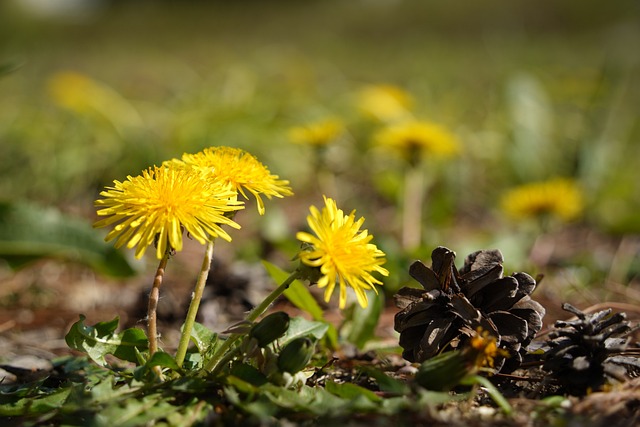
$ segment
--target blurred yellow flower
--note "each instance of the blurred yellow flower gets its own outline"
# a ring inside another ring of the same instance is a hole
[[[68,71],[53,74],[48,81],[48,91],[50,95],[57,104],[79,114],[100,114],[118,128],[122,126],[142,126],[142,120],[138,112],[129,102],[113,89],[85,75],[75,72]]]
[[[231,185],[232,189],[248,199],[245,190],[253,194],[256,198],[258,210],[261,215],[265,212],[264,203],[260,195],[264,195],[268,198],[275,197],[281,198],[285,196],[294,195],[287,180],[282,180],[276,175],[272,175],[266,166],[261,163],[256,157],[241,149],[223,146],[207,148],[197,154],[183,154],[182,161],[186,164],[208,172],[215,178]]]
[[[92,110],[92,104],[97,93],[100,98],[101,88],[91,79],[81,74],[73,72],[62,72],[52,76],[48,82],[48,88],[49,92],[55,101],[60,105],[69,109],[82,113]]]
[[[398,87],[391,85],[372,85],[366,87],[359,92],[357,99],[357,104],[360,111],[365,115],[371,118],[381,121],[391,121],[408,118],[411,114],[410,112],[413,104],[413,100],[410,94]]]
[[[302,263],[313,268],[319,268],[321,274],[317,284],[321,288],[325,288],[325,301],[329,301],[336,284],[340,285],[339,307],[344,308],[346,304],[346,291],[348,286],[354,289],[359,303],[363,308],[369,304],[365,290],[372,289],[377,293],[375,284],[383,284],[370,273],[375,272],[387,276],[389,272],[381,266],[386,262],[385,254],[370,242],[374,236],[368,234],[368,230],[359,230],[365,219],[355,220],[355,211],[346,216],[337,206],[335,201],[324,196],[325,207],[320,211],[313,205],[310,209],[311,214],[307,218],[309,226],[315,235],[305,232],[298,232],[296,236],[299,240],[311,246],[302,249],[298,256]]]
[[[465,351],[468,356],[475,367],[480,368],[485,367],[494,368],[495,357],[508,357],[509,355],[508,351],[498,348],[497,339],[489,334],[490,333],[479,326],[470,340],[468,349]]]
[[[501,199],[500,206],[506,214],[516,219],[521,218],[551,216],[556,217],[564,221],[570,221],[580,216],[584,208],[584,195],[575,181],[568,179],[558,178],[548,181],[526,184],[508,191]]]
[[[134,177],[128,176],[124,182],[114,181],[114,187],[108,187],[99,194],[104,198],[95,201],[98,215],[107,217],[95,223],[93,227],[102,227],[117,223],[104,240],[109,241],[118,237],[114,246],[119,247],[125,244],[129,248],[137,247],[135,254],[136,258],[140,258],[151,244],[157,244],[156,256],[162,259],[168,248],[178,251],[182,250],[182,238],[183,230],[202,244],[219,236],[230,242],[231,238],[219,225],[227,225],[237,229],[241,227],[224,215],[243,208],[243,203],[236,200],[236,193],[230,185],[219,180],[205,179],[196,169],[165,166],[159,167],[155,166]]]
[[[459,143],[455,135],[442,126],[432,123],[412,120],[391,125],[384,128],[377,132],[374,136],[374,141],[381,146],[388,147],[399,151],[404,158],[410,162],[414,162],[418,160],[424,155],[431,155],[443,157],[448,157],[457,154],[460,149]]]
[[[342,122],[336,119],[328,119],[326,120],[312,123],[301,126],[291,128],[288,133],[290,140],[295,143],[319,146],[326,145],[336,140],[344,130],[344,126]]]

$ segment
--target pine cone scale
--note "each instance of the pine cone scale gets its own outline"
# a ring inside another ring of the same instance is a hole
[[[419,291],[400,290],[397,299],[402,310],[396,315],[394,329],[400,333],[401,345],[404,349],[403,357],[413,362],[421,362],[437,354],[464,346],[478,326],[496,338],[497,345],[511,353],[512,359],[502,369],[516,369],[521,360],[521,354],[537,332],[541,329],[544,310],[541,305],[531,300],[529,296],[536,286],[535,280],[525,272],[503,277],[503,256],[499,250],[485,250],[475,252],[466,257],[463,267],[459,271],[455,265],[455,253],[444,247],[438,247],[432,253],[432,266],[428,267],[420,261],[414,262],[409,269],[410,275],[421,284],[424,290],[421,298]],[[429,304],[424,303],[424,299],[429,299]]]

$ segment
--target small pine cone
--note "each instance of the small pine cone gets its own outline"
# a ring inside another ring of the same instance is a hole
[[[395,330],[400,333],[400,345],[404,348],[403,357],[412,362],[422,362],[442,352],[462,347],[470,336],[469,332],[481,328],[496,338],[498,346],[510,353],[507,360],[496,361],[496,368],[504,372],[511,372],[519,366],[526,347],[541,328],[545,310],[540,304],[532,300],[529,296],[536,286],[536,281],[526,273],[517,273],[503,278],[503,257],[499,250],[476,251],[466,258],[463,267],[458,271],[454,265],[455,253],[444,247],[437,247],[432,254],[432,268],[427,267],[420,261],[414,262],[409,269],[410,275],[422,285],[423,289],[404,287],[396,294],[396,304],[403,310],[395,315]]]
[[[544,370],[549,371],[553,378],[558,381],[564,392],[575,395],[584,395],[588,392],[599,390],[610,380],[623,381],[628,379],[627,374],[637,372],[640,367],[640,360],[636,357],[623,354],[629,342],[629,336],[635,329],[630,326],[624,313],[611,314],[611,309],[604,310],[591,314],[586,314],[565,302],[563,309],[575,315],[578,319],[567,321],[556,321],[553,329],[545,343],[547,348],[542,357]]]

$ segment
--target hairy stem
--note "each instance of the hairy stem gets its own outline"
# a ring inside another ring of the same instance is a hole
[[[151,356],[158,351],[157,311],[160,290],[169,256],[169,252],[167,251],[160,261],[157,269],[149,296],[147,316],[147,324],[150,356]],[[162,378],[161,367],[157,366],[154,370],[161,380]]]

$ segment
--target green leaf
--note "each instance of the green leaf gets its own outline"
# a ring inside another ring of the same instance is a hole
[[[191,333],[191,339],[194,343],[198,349],[199,353],[204,353],[210,346],[214,345],[217,340],[218,335],[214,332],[205,326],[195,321]]]
[[[366,366],[359,369],[369,376],[375,379],[381,391],[400,394],[405,394],[409,392],[409,388],[406,383],[398,380],[387,375],[380,370],[374,367],[368,367]]]
[[[342,388],[339,385],[336,389],[350,397],[344,397],[330,392],[326,389],[321,387],[315,387],[303,386],[298,390],[294,390],[286,389],[269,384],[265,384],[260,389],[267,398],[280,408],[285,408],[298,414],[301,414],[306,412],[324,417],[328,417],[367,412],[375,412],[380,406],[380,401],[373,401],[364,395],[354,395],[353,392],[357,390],[349,386]],[[358,388],[357,391],[368,390]]]
[[[167,353],[162,351],[158,351],[153,354],[149,359],[145,365],[146,367],[150,368],[158,366],[171,369],[177,371],[181,370],[172,356]]]
[[[323,320],[323,311],[322,309],[306,286],[300,280],[295,280],[284,293],[284,296],[293,304],[298,308],[310,314],[314,320],[318,321]],[[277,283],[282,283],[291,275],[275,265],[263,260],[262,262],[271,278]]]
[[[293,390],[280,387],[270,384],[266,384],[260,388],[265,397],[278,407],[283,408],[300,413],[308,412],[317,415],[328,416],[343,413],[345,406],[349,405],[349,402],[335,395],[328,392],[323,387],[313,387],[303,386],[298,390]]]
[[[287,332],[278,341],[279,345],[283,346],[293,340],[301,337],[312,336],[318,340],[322,339],[329,329],[329,325],[324,322],[310,321],[300,317],[295,317],[290,319],[289,328]]]
[[[156,394],[139,398],[130,398],[116,404],[108,405],[97,414],[93,425],[104,426],[133,427],[143,425],[154,425],[158,421],[163,419],[177,411],[177,408],[160,395]]]
[[[129,328],[114,336],[120,341],[112,354],[120,359],[136,363],[139,361],[138,352],[146,350],[148,347],[148,340],[144,330],[137,328]]]
[[[486,378],[479,375],[470,375],[461,380],[459,384],[466,385],[471,385],[478,384],[485,388],[487,392],[494,401],[503,411],[506,415],[510,415],[513,413],[513,409],[509,403],[496,387]]]
[[[225,393],[226,395],[228,391],[228,396],[231,402],[235,404],[234,399],[238,396],[238,392],[246,394],[251,395],[258,393],[259,389],[252,384],[238,377],[232,375],[226,376],[226,381],[230,387],[224,387]]]
[[[146,335],[142,330],[135,328],[128,329],[119,334],[115,332],[119,321],[118,316],[111,321],[98,323],[93,326],[87,326],[84,324],[85,316],[80,315],[80,320],[73,324],[69,332],[65,337],[66,344],[72,349],[80,351],[86,354],[95,362],[103,366],[106,365],[105,355],[111,354],[123,360],[129,361],[134,363],[138,362],[137,351],[147,350],[148,342]]]
[[[32,204],[0,202],[0,258],[4,259],[13,268],[20,268],[26,264],[42,258],[53,257],[83,263],[99,272],[116,277],[129,277],[137,273],[122,253],[104,242],[86,220],[65,215],[53,208],[43,208]]]
[[[12,404],[4,404],[0,405],[0,416],[5,416],[10,417],[14,416],[41,414],[60,408],[66,401],[71,391],[71,388],[63,388],[41,397],[29,397],[23,398]]]
[[[256,368],[250,365],[243,363],[235,363],[231,369],[230,374],[242,380],[255,386],[260,386],[265,384],[269,381],[266,376]]]
[[[345,323],[345,329],[348,331],[346,335],[346,340],[359,348],[363,349],[368,341],[375,337],[375,330],[384,307],[384,297],[382,293],[377,294],[368,291],[369,303],[367,307],[363,308],[358,304],[354,304]]]
[[[415,382],[421,386],[429,390],[440,391],[446,391],[451,389],[457,385],[468,373],[468,367],[465,359],[460,350],[454,350],[439,354],[422,362],[418,369],[414,378]]]
[[[296,279],[283,294],[288,300],[298,308],[310,314],[313,320],[326,322],[329,326],[327,333],[327,337],[329,341],[329,345],[333,348],[337,348],[338,335],[337,331],[333,325],[324,320],[324,312],[306,285]],[[289,274],[275,265],[263,260],[262,262],[271,278],[277,283],[283,283],[289,276]]]
[[[0,64],[0,77],[2,77],[11,73],[17,70],[22,67],[22,64],[17,63],[13,62],[7,62]]]
[[[341,383],[339,384],[332,381],[326,381],[325,387],[327,391],[342,398],[352,400],[363,396],[373,402],[381,402],[383,399],[372,391],[352,383]]]

